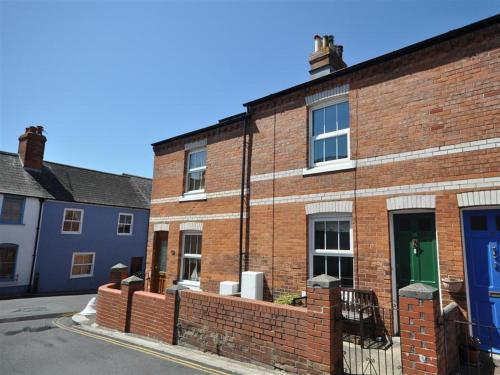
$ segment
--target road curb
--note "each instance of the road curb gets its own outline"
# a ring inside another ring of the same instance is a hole
[[[230,374],[247,375],[267,375],[272,374],[276,375],[287,374],[286,372],[276,369],[255,365],[257,364],[246,363],[207,352],[203,352],[196,349],[184,347],[176,345],[174,346],[166,344],[162,342],[144,337],[109,329],[93,324],[87,324],[74,324],[77,329],[112,339],[121,341],[141,347],[163,353],[180,358],[188,359],[193,362],[225,371]]]

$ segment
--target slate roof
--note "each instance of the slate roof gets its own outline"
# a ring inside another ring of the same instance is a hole
[[[44,161],[44,167],[42,171],[28,170],[24,169],[17,154],[0,151],[0,193],[12,194],[65,201],[136,208],[149,209],[152,181],[151,179],[124,174],[120,175]]]

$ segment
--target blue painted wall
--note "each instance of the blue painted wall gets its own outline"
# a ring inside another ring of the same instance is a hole
[[[109,281],[110,267],[118,263],[122,263],[130,267],[131,257],[142,256],[144,266],[149,216],[149,210],[132,209],[54,201],[45,201],[43,208],[41,226],[36,265],[36,270],[39,274],[38,287],[38,293],[68,292],[94,290]],[[93,277],[70,278],[73,252],[95,252],[95,259]],[[84,213],[81,234],[61,234],[64,208],[84,209]],[[134,213],[133,230],[133,235],[117,235],[117,229],[119,213]]]

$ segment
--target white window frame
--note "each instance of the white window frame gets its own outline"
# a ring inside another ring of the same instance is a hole
[[[117,235],[124,236],[129,236],[133,235],[133,234],[134,214],[130,213],[126,213],[120,212],[118,215],[117,231]],[[121,216],[131,216],[130,231],[129,233],[119,233],[120,221]]]
[[[72,261],[70,271],[70,278],[79,278],[92,277],[94,276],[95,256],[95,252],[73,252],[72,255]],[[77,255],[92,255],[91,274],[73,275],[72,273],[76,254]]]
[[[349,110],[349,127],[346,129],[339,130],[313,136],[313,111],[345,102],[349,104],[348,95],[343,95],[336,98],[323,101],[309,107],[309,169],[319,168],[317,169],[328,167],[339,167],[331,170],[346,168],[350,168],[354,165],[351,160],[350,137],[351,122]],[[347,136],[347,158],[315,163],[314,160],[314,142],[318,140],[322,140],[340,136],[346,134]],[[305,174],[307,174],[305,170]]]
[[[182,278],[184,274],[184,258],[199,259],[201,263],[202,254],[185,254],[184,249],[185,251],[185,239],[186,235],[199,235],[203,240],[203,236],[201,231],[188,230],[182,232],[182,246],[180,274],[181,280],[177,283],[188,287],[192,287],[194,289],[199,289],[200,286],[201,276],[199,277],[199,281],[184,280]]]
[[[189,167],[191,155],[200,152],[205,151],[205,155],[207,156],[207,148],[205,147],[202,147],[190,150],[189,151],[187,156],[186,173],[186,178],[184,195],[197,195],[197,194],[201,195],[205,193],[205,187],[202,189],[192,190],[188,190],[189,184],[189,174],[193,172],[206,171],[206,159],[205,160],[205,165],[202,167],[198,167],[190,169]],[[205,178],[206,176],[206,172],[205,173]]]
[[[82,232],[83,223],[84,217],[84,209],[74,208],[65,208],[63,214],[62,222],[61,227],[61,233],[64,234],[81,234]],[[67,210],[68,211],[79,211],[81,214],[80,220],[79,231],[78,232],[74,231],[65,231],[64,228],[64,224]]]
[[[313,259],[314,255],[325,256],[350,257],[354,259],[353,226],[352,215],[342,213],[338,214],[331,214],[309,215],[308,225],[309,225],[308,237],[309,249],[309,277],[312,278],[314,273],[314,268]],[[350,228],[349,232],[350,244],[350,250],[316,250],[314,244],[315,237],[314,224],[318,221],[348,221]],[[355,268],[353,270],[353,288],[355,285]],[[353,268],[354,268],[354,261],[353,263]]]

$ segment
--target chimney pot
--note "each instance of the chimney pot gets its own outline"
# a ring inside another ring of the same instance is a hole
[[[347,67],[347,64],[344,62],[342,57],[343,53],[343,47],[339,45],[334,44],[334,35],[326,35],[322,36],[316,35],[314,36],[315,50],[313,54],[311,54],[309,58],[311,79],[317,78],[319,77]]]

